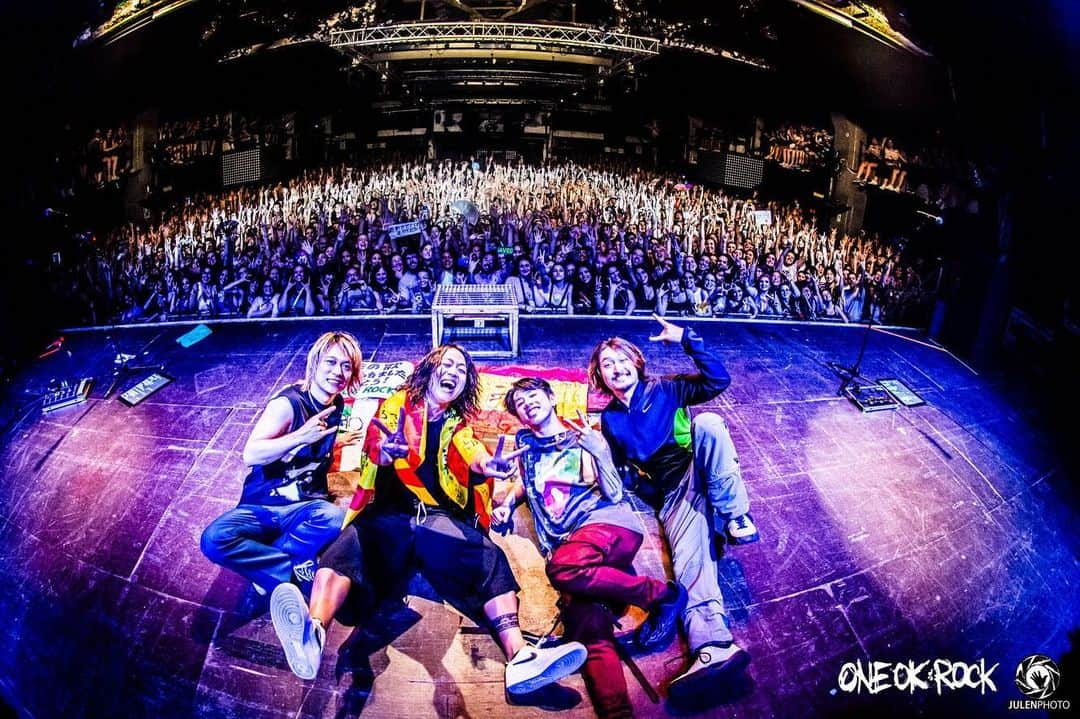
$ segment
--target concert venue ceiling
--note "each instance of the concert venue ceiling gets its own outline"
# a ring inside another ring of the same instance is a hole
[[[1036,131],[1039,108],[1066,102],[1060,87],[1077,68],[1068,64],[1069,0],[1018,3],[1007,0],[874,0],[873,4],[840,0],[374,0],[354,4],[341,0],[76,0],[7,5],[12,32],[9,66],[26,69],[13,75],[14,95],[26,108],[27,132],[47,137],[61,120],[76,127],[126,119],[148,107],[170,108],[173,115],[271,106],[320,114],[355,109],[359,114],[431,108],[458,103],[530,103],[614,114],[682,113],[723,119],[734,112],[821,123],[831,110],[860,115],[867,124],[892,128],[937,126],[966,112],[965,129],[992,139],[1015,135],[1016,114],[1026,111],[1024,138]],[[556,39],[470,37],[468,26],[496,21],[530,25],[537,32],[579,27],[599,47],[574,48],[583,38]],[[428,25],[454,23],[465,37],[393,37],[380,47],[378,38],[421,20]],[[630,52],[603,44],[607,35],[649,39],[655,45]],[[348,30],[367,32],[372,45],[334,43]]]
[[[215,83],[233,86],[220,92],[243,92],[236,84],[264,86],[253,76],[265,73],[291,92],[353,93],[417,107],[455,102],[498,103],[617,102],[629,95],[662,101],[665,87],[692,103],[723,104],[722,95],[737,92],[742,99],[770,98],[779,90],[822,97],[860,95],[894,107],[909,102],[902,93],[944,96],[941,85],[930,88],[919,74],[941,71],[935,27],[925,32],[912,21],[914,1],[876,0],[874,4],[848,0],[721,0],[705,3],[688,0],[395,0],[287,2],[283,0],[127,0],[99,5],[74,34],[76,49],[95,59],[89,64],[110,80],[132,77],[124,92],[149,92],[160,86],[174,96],[197,83],[213,94]],[[880,68],[887,67],[905,78],[900,83],[880,83]],[[116,92],[113,83],[101,91]]]

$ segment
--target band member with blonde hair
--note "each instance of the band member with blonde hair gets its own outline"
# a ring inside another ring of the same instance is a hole
[[[314,578],[316,554],[338,535],[345,512],[330,501],[326,479],[344,405],[342,393],[357,389],[361,381],[362,350],[354,336],[345,332],[328,332],[319,337],[307,354],[304,379],[282,389],[272,398],[254,426],[243,449],[243,460],[249,467],[238,506],[215,519],[202,533],[201,550],[211,561],[240,574],[253,583],[257,592],[265,594],[281,583],[295,579],[307,587]],[[350,432],[341,439],[345,444],[359,440],[358,436]]]

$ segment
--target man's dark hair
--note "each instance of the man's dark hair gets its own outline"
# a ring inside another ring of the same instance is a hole
[[[450,405],[450,409],[466,419],[471,418],[479,410],[479,377],[474,361],[464,348],[455,344],[444,344],[428,352],[419,362],[402,386],[410,402],[414,405],[418,405],[423,401],[433,374],[441,363],[446,352],[452,349],[459,351],[465,359],[466,366],[465,385],[457,399]]]
[[[533,377],[525,377],[515,381],[507,392],[504,398],[504,406],[506,410],[516,418],[520,420],[514,404],[515,400],[515,396],[518,391],[525,392],[536,390],[542,390],[550,397],[554,398],[554,392],[550,384],[544,379]]]

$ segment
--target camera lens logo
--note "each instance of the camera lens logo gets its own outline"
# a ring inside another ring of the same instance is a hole
[[[1058,688],[1060,681],[1060,670],[1054,661],[1045,655],[1032,655],[1023,659],[1018,666],[1015,677],[1015,683],[1019,691],[1031,699],[1042,700],[1050,698]]]

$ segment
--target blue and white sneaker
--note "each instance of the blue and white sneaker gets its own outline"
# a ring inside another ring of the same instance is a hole
[[[275,588],[270,598],[270,612],[275,631],[285,653],[288,664],[293,673],[301,679],[310,680],[317,676],[325,639],[325,630],[320,621],[311,619],[305,599],[299,588],[290,583],[282,583]]]

